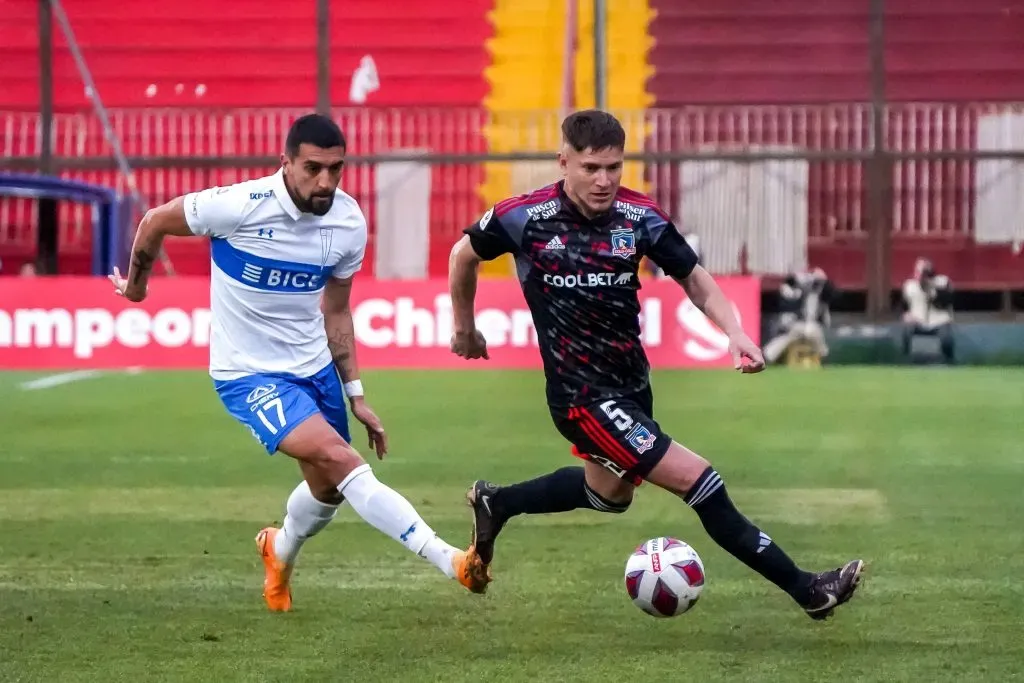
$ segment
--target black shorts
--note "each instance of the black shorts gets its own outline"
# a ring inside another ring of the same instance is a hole
[[[575,456],[598,463],[617,476],[628,480],[635,485],[639,485],[666,453],[672,441],[653,418],[653,395],[649,387],[641,392],[617,398],[602,399],[586,405],[567,407],[549,407],[557,430],[573,445],[572,452]]]

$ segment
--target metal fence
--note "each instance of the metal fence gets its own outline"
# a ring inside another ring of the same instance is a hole
[[[887,159],[885,178],[871,178],[867,165],[875,150],[870,103],[810,106],[714,106],[617,112],[631,138],[627,181],[642,187],[685,226],[714,239],[718,272],[740,269],[734,245],[762,242],[780,252],[741,266],[760,273],[793,267],[809,246],[866,238],[870,226],[869,183],[884,183],[890,234],[901,239],[962,239],[1008,243],[1024,241],[1019,209],[1024,193],[1020,160],[1024,145],[1024,104],[890,104],[885,107],[879,150]],[[333,111],[349,140],[350,162],[342,186],[368,207],[372,205],[375,166],[393,160],[416,158],[432,165],[431,222],[438,243],[448,242],[496,198],[554,177],[560,111],[490,113],[481,109],[384,110],[357,108]],[[168,110],[112,110],[111,118],[147,203],[153,205],[187,191],[273,172],[290,122],[307,109]],[[52,139],[56,167],[62,175],[125,189],[125,178],[117,171],[97,117],[87,113],[58,113],[53,118]],[[0,112],[0,168],[31,169],[39,162],[41,120],[37,113]],[[33,204],[24,200],[0,199],[0,243],[31,242],[36,218]],[[87,244],[89,216],[84,207],[61,207],[61,240],[64,245]]]

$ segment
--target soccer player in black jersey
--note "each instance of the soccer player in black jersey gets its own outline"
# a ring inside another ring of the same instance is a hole
[[[515,515],[553,513],[582,508],[607,513],[623,513],[630,505],[635,487],[645,480],[678,495],[696,512],[709,536],[724,549],[790,595],[814,619],[824,619],[853,595],[865,563],[856,559],[834,570],[816,573],[800,569],[773,540],[738,511],[728,495],[723,478],[704,458],[671,439],[654,419],[648,361],[639,337],[638,267],[642,257],[648,257],[682,285],[691,300],[729,337],[729,349],[736,369],[747,374],[764,370],[763,354],[741,328],[725,296],[668,217],[647,196],[620,186],[626,136],[620,123],[609,113],[592,110],[572,114],[562,123],[563,145],[558,158],[564,180],[529,194],[499,202],[471,227],[452,250],[449,275],[454,317],[453,352],[466,359],[488,358],[485,339],[475,326],[474,303],[479,262],[508,253],[514,254],[518,276],[536,327],[546,379],[548,406],[557,429],[572,445],[573,454],[585,460],[584,467],[566,467],[533,480],[501,487],[479,479],[467,494],[474,511],[473,546],[487,566],[493,558],[495,540],[505,523]]]

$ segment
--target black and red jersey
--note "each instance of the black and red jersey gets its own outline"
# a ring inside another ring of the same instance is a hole
[[[673,278],[687,277],[697,264],[697,257],[670,219],[647,195],[620,187],[611,211],[588,220],[568,198],[561,182],[498,203],[466,231],[477,254],[487,261],[509,252],[514,255],[519,279],[536,328],[547,381],[547,399],[552,406],[583,405],[602,398],[637,393],[648,386],[650,366],[640,340],[639,265],[645,255]]]

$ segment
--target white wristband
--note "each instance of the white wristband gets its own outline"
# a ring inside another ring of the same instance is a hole
[[[361,380],[357,379],[346,383],[343,386],[346,396],[351,398],[364,396],[364,392]]]

